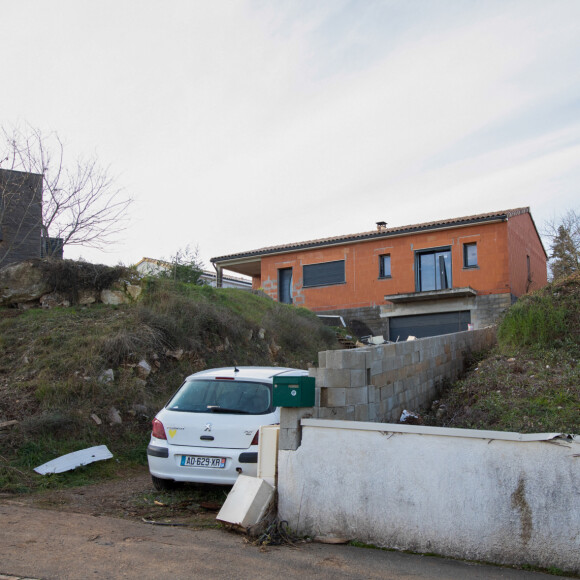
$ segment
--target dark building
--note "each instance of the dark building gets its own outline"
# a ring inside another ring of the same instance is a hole
[[[8,264],[41,257],[42,196],[42,189],[43,175],[10,170],[0,169],[0,268]]]

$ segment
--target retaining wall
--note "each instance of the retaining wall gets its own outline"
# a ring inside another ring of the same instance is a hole
[[[296,450],[300,444],[300,418],[313,418],[381,422],[393,422],[398,420],[403,410],[420,410],[428,407],[439,394],[444,382],[456,380],[464,370],[471,353],[489,349],[496,341],[495,327],[409,341],[354,349],[319,352],[319,367],[310,369],[310,375],[316,378],[316,406],[311,408],[285,408],[281,409],[280,449]]]

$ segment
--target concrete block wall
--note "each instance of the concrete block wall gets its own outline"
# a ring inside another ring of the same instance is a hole
[[[403,342],[346,350],[326,351],[319,353],[319,367],[309,369],[309,374],[316,379],[316,393],[315,406],[310,408],[282,409],[280,427],[280,450],[295,450],[300,446],[301,436],[300,419],[313,418],[390,423],[398,421],[403,410],[419,410],[427,408],[438,395],[444,381],[455,381],[464,370],[466,357],[469,353],[489,349],[496,341],[495,326],[489,328]]]
[[[475,328],[483,328],[487,326],[495,324],[502,313],[506,311],[515,301],[515,297],[509,293],[493,294],[477,296],[475,302],[475,308],[471,310],[471,320]]]

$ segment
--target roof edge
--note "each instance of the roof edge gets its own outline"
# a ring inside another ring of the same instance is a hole
[[[466,226],[479,223],[486,223],[496,221],[506,221],[510,218],[527,213],[531,216],[530,207],[523,207],[514,209],[457,218],[404,226],[381,231],[373,231],[295,243],[269,247],[211,258],[210,263],[217,263],[248,258],[258,258],[262,256],[280,254],[300,250],[305,250],[327,246],[347,244],[369,240],[409,235],[422,232]],[[541,240],[536,227],[536,232]]]

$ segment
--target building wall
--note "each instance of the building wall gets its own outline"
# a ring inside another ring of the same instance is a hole
[[[512,293],[517,297],[534,290],[541,288],[547,284],[547,275],[546,256],[542,245],[538,237],[530,214],[526,213],[509,218],[508,225],[508,252],[510,276],[510,285]],[[528,276],[528,256],[530,261],[530,271]]]
[[[508,240],[508,222],[498,222],[389,238],[263,257],[261,286],[274,299],[278,299],[277,279],[279,269],[293,267],[292,297],[295,304],[317,311],[323,311],[366,307],[384,304],[384,295],[415,292],[414,251],[442,247],[451,247],[452,257],[452,284],[454,288],[470,286],[482,294],[510,293],[510,282]],[[306,265],[345,259],[345,274],[346,280],[345,284],[307,288],[303,288],[302,267]],[[468,269],[463,268],[463,243],[476,242],[478,246],[478,268]],[[379,257],[383,254],[391,254],[391,278],[379,279]]]
[[[42,175],[0,169],[0,266],[41,257],[42,194]]]
[[[578,516],[580,512],[580,437],[547,437],[543,440],[528,440],[516,434],[422,427],[390,424],[304,419],[302,423],[303,439],[298,450],[280,450],[278,466],[278,516],[299,534],[354,540],[383,547],[507,565],[533,565],[545,568],[554,567],[576,573],[580,573],[580,539],[578,533]]]

